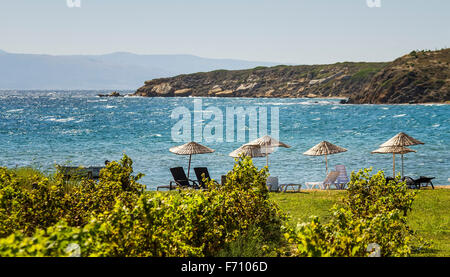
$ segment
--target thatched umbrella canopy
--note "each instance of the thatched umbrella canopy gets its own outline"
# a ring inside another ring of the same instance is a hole
[[[173,147],[169,149],[169,151],[178,155],[189,155],[189,159],[188,172],[187,176],[189,179],[190,168],[192,155],[199,154],[211,153],[215,151],[214,150],[208,147],[207,147],[195,142],[190,142],[183,145]]]
[[[424,144],[424,143],[402,132],[400,132],[395,136],[384,143],[379,146],[381,147],[403,147]],[[403,176],[404,167],[403,165],[404,159],[403,155],[406,153],[399,153],[401,154],[402,162],[402,178]],[[396,152],[394,155],[397,154]]]
[[[348,150],[344,148],[333,144],[327,141],[323,141],[302,154],[312,156],[325,156],[326,172],[326,174],[328,174],[328,170],[327,155],[335,154],[345,152]]]
[[[251,145],[258,146],[261,148],[261,152],[267,154],[266,157],[266,165],[268,168],[268,155],[273,152],[273,148],[278,147],[290,148],[290,146],[275,139],[270,136],[266,135],[264,135],[264,136],[257,139],[246,144],[247,145]]]
[[[402,132],[400,132],[395,136],[387,141],[381,145],[380,146],[380,147],[384,147],[397,146],[404,147],[422,144],[424,144],[424,143]]]
[[[240,157],[240,155],[246,156],[254,158],[255,157],[264,157],[268,155],[270,153],[265,153],[261,152],[261,148],[259,146],[253,145],[242,145],[242,146],[230,153],[229,156],[236,158]]]
[[[404,154],[412,152],[417,152],[413,150],[405,147],[399,146],[388,146],[386,147],[381,147],[378,149],[371,152],[373,154],[377,153],[379,154],[383,154],[392,153],[393,155],[393,177],[395,177],[395,154]]]

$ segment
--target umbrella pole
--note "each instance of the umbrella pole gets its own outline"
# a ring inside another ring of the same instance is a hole
[[[191,163],[191,159],[192,155],[190,155],[189,158],[188,173],[187,177],[188,177],[189,180],[190,169]]]
[[[401,154],[402,164],[402,169],[401,173],[402,179],[404,176],[404,172],[403,174],[404,170],[404,165],[403,164],[404,160],[404,156],[405,155]]]
[[[326,175],[328,175],[328,165],[327,160],[327,156],[325,153],[326,170]]]
[[[395,153],[393,153],[393,178],[395,178]]]
[[[268,156],[267,149],[267,145],[265,146],[266,150],[266,165],[268,168]]]

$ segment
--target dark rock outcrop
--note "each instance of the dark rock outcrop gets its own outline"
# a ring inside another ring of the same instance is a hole
[[[97,96],[102,97],[123,97],[123,95],[122,95],[118,92],[116,91],[114,91],[109,94],[97,94]]]

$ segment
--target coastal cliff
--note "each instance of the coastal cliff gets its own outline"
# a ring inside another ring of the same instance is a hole
[[[369,103],[376,104],[389,103],[393,104],[410,103],[428,103],[432,102],[439,103],[448,103],[450,100],[450,48],[438,51],[414,51],[409,54],[399,58],[386,66],[372,78],[362,91],[351,96],[348,103],[360,104]]]
[[[312,65],[261,67],[245,70],[220,70],[175,76],[176,77],[149,80],[132,95],[136,96],[156,97],[193,96],[226,97],[273,97],[290,98],[313,97],[341,97],[349,98],[349,103],[409,103],[442,102],[450,101],[450,48],[446,50],[413,52],[392,62],[386,63],[359,63],[347,62],[328,65]]]

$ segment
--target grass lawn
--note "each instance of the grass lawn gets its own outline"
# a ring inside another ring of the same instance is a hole
[[[436,189],[434,190],[421,190],[418,195],[413,205],[413,210],[408,216],[408,222],[411,228],[420,234],[424,238],[433,242],[431,251],[413,254],[416,256],[445,256],[450,257],[450,189]],[[303,222],[308,221],[310,216],[317,216],[326,222],[330,215],[329,210],[333,204],[338,203],[345,192],[341,191],[303,191],[299,193],[271,193],[271,197],[280,207],[284,211],[290,215],[292,223]]]

